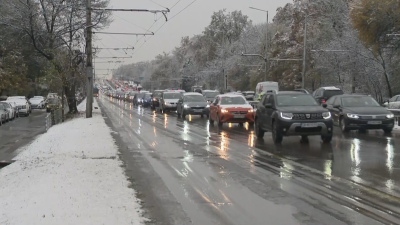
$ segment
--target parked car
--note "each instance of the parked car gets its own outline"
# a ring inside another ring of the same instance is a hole
[[[253,108],[246,100],[243,95],[233,94],[223,94],[215,97],[215,98],[209,109],[209,120],[211,124],[214,124],[214,120],[220,127],[225,123],[239,123],[239,125],[243,125],[243,123],[247,122],[251,125],[255,124],[254,123],[254,113]]]
[[[2,103],[4,107],[6,111],[7,109],[8,115],[8,120],[14,120],[16,117],[16,113],[14,109],[10,103],[6,102],[0,102],[1,105]]]
[[[28,117],[31,112],[31,106],[24,96],[14,96],[12,97],[8,97],[6,101],[9,102],[15,102],[17,104],[18,110],[18,114],[20,115],[22,114]]]
[[[199,115],[203,118],[205,114],[208,118],[209,116],[209,105],[208,105],[206,100],[202,94],[195,92],[189,92],[187,93],[183,93],[180,98],[177,105],[177,111],[178,117],[183,116],[181,117],[185,119],[186,115]]]
[[[0,104],[0,125],[1,125],[9,120],[9,114],[4,105],[2,104]]]
[[[379,105],[377,101],[370,96],[366,95],[361,95],[354,94],[350,95],[338,95],[331,98],[327,101],[327,108],[330,110],[333,117],[333,124],[339,126],[342,132],[347,132],[351,130],[357,130],[363,132],[369,129],[382,129],[386,133],[391,133],[394,127],[394,115],[390,111],[383,107]]]
[[[46,112],[48,113],[57,109],[61,108],[62,106],[61,100],[57,98],[51,98],[47,100],[49,101],[48,102],[46,108]]]
[[[336,87],[330,86],[332,87],[321,87],[314,91],[313,96],[320,104],[326,103],[327,100],[333,96],[340,95],[344,94],[344,92],[340,89]]]
[[[212,103],[216,96],[220,94],[219,91],[213,90],[203,90],[202,93],[204,97],[209,104],[210,104]]]
[[[154,110],[155,110],[160,107],[160,98],[162,97],[162,93],[165,91],[162,90],[155,90],[155,92],[154,90],[152,94],[151,109]]]
[[[15,114],[15,117],[19,117],[18,108],[17,104],[15,102],[9,101],[2,101],[8,103],[9,103],[13,109]]]
[[[31,102],[31,108],[34,109],[44,109],[45,107],[45,103],[46,105],[44,98],[42,97],[34,97],[30,99],[29,100],[30,104]]]
[[[383,104],[384,106],[390,109],[400,109],[400,95],[395,95],[397,96],[394,96],[388,100]]]
[[[325,104],[322,107],[311,95],[300,92],[288,91],[290,92],[285,91],[277,93],[266,93],[260,102],[259,102],[255,118],[255,133],[258,138],[263,138],[265,131],[271,131],[273,140],[276,143],[281,143],[284,136],[301,136],[303,141],[308,141],[308,136],[315,135],[319,135],[324,143],[328,143],[331,142],[333,134],[333,123],[331,115]]]
[[[168,92],[162,92],[162,95],[160,99],[160,111],[164,113],[164,112],[169,111],[176,111],[177,109],[177,104],[182,94],[180,93],[182,92],[170,91]]]

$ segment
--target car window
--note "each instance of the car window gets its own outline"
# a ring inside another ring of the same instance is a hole
[[[309,95],[303,94],[305,95],[296,95],[292,94],[294,95],[278,95],[277,98],[277,105],[280,106],[317,106],[319,105],[313,97]]]
[[[327,99],[331,98],[333,96],[345,94],[344,93],[342,90],[325,90],[323,94],[323,96]]]
[[[204,97],[209,98],[214,98],[215,97],[220,93],[216,92],[205,92],[203,93]]]
[[[334,105],[341,105],[341,101],[339,100],[342,98],[338,97],[337,97],[334,102]]]
[[[203,96],[197,95],[186,95],[188,96],[184,96],[184,101],[187,102],[204,102],[205,100]]]
[[[245,104],[247,103],[245,99],[241,96],[236,96],[238,97],[234,96],[236,97],[222,97],[221,100],[221,105],[240,105]]]
[[[271,95],[264,95],[262,100],[262,104],[264,105],[268,103],[269,100],[269,96]]]
[[[219,97],[217,97],[215,98],[213,103],[216,105],[219,103]]]
[[[372,97],[368,96],[352,96],[350,97],[343,97],[342,99],[343,107],[380,107],[379,103],[376,102]]]
[[[388,100],[391,102],[395,102],[399,96],[395,96],[390,99]]]
[[[329,98],[327,102],[326,103],[326,104],[331,105],[333,105],[334,101],[335,101],[336,97],[333,97]]]
[[[396,101],[400,101],[400,96],[397,96],[397,97]]]

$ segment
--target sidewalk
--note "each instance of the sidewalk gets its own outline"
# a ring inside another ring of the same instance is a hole
[[[131,185],[124,174],[121,162],[118,157],[118,150],[110,133],[111,131],[105,123],[99,109],[94,109],[92,119],[78,118],[53,127],[46,133],[40,136],[30,144],[22,148],[14,163],[0,170],[0,225],[13,224],[48,225],[86,224],[143,224],[145,220],[141,215],[140,204],[135,196],[135,191],[127,186]],[[83,110],[87,101],[83,101],[78,108]],[[94,102],[94,107],[98,107],[97,102]]]

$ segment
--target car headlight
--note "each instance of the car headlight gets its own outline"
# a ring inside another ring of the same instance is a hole
[[[357,119],[360,117],[356,114],[347,113],[347,116],[348,118]]]
[[[249,113],[253,113],[255,111],[253,109],[249,109],[248,111]]]
[[[323,114],[322,112],[322,117],[325,119],[330,119],[331,117],[331,113],[329,112],[324,112]]]
[[[281,112],[280,114],[281,118],[286,119],[292,119],[293,117],[293,113],[285,113]]]
[[[157,99],[155,98],[151,99],[154,101],[157,101]]]
[[[228,113],[228,110],[224,109],[221,109],[221,113]]]
[[[394,114],[388,114],[389,115],[385,115],[387,116],[385,117],[389,119],[394,118]]]
[[[185,103],[184,108],[191,108],[186,104]]]
[[[207,105],[206,108],[209,108],[210,106],[211,105]]]

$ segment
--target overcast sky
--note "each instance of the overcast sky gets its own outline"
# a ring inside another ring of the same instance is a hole
[[[154,36],[139,37],[124,35],[96,34],[98,39],[94,43],[94,47],[105,48],[130,48],[134,46],[135,50],[122,51],[110,50],[101,50],[97,57],[133,57],[131,58],[116,59],[104,58],[96,58],[96,75],[111,74],[107,69],[113,69],[122,64],[106,63],[99,62],[118,61],[123,61],[123,64],[127,64],[141,61],[152,60],[155,56],[164,52],[169,52],[180,44],[181,37],[186,36],[192,36],[196,34],[200,34],[210,22],[212,13],[225,8],[229,11],[240,10],[252,20],[254,24],[260,23],[266,21],[266,13],[248,8],[253,7],[263,9],[269,11],[269,21],[271,22],[277,8],[283,6],[293,0],[134,0],[110,0],[110,8],[145,9],[164,9],[163,7],[171,8],[171,12],[166,16],[171,19],[167,23],[161,13],[156,15],[149,13],[127,12],[114,12],[112,17],[113,21],[109,27],[101,31],[108,32],[142,33],[155,32]],[[160,19],[155,22],[156,17]]]

